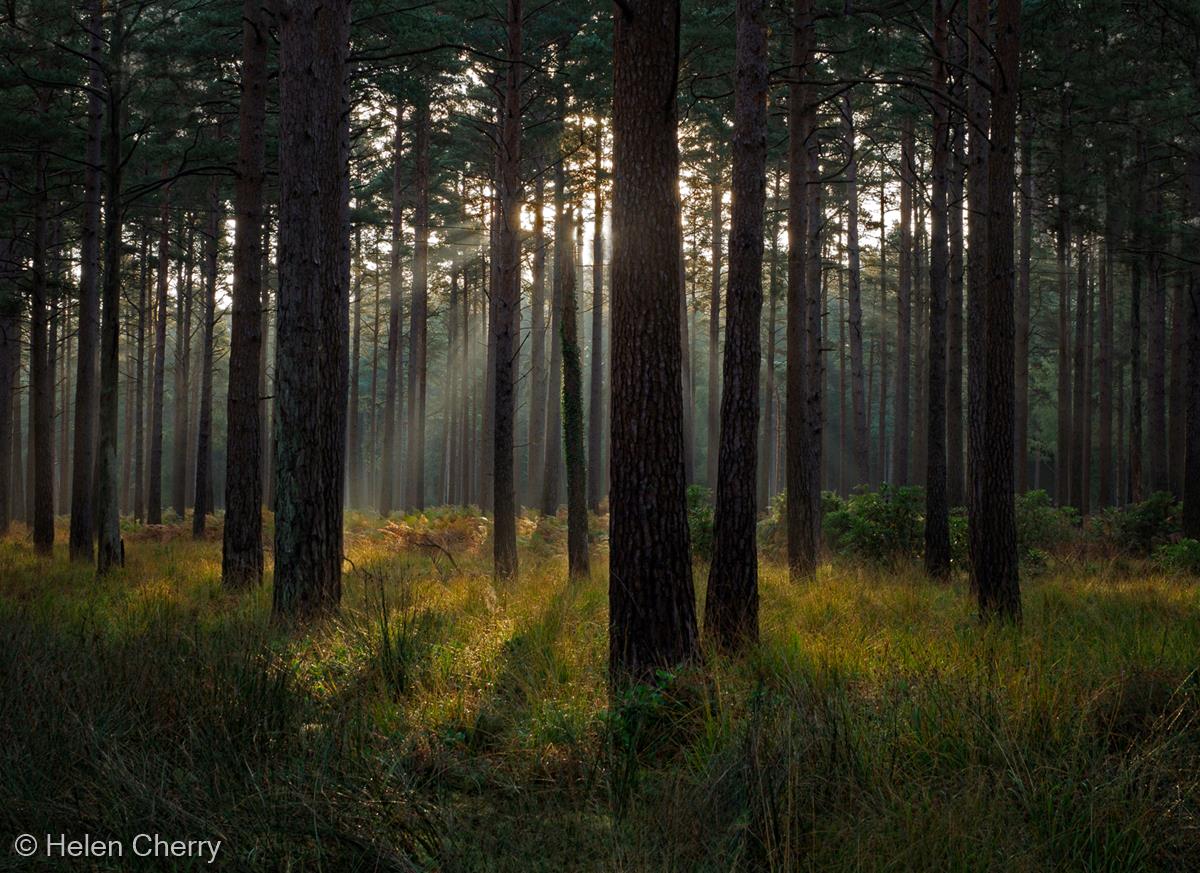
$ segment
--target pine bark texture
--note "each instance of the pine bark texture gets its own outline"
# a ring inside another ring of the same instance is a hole
[[[93,557],[93,543],[95,538],[94,475],[96,460],[97,394],[97,356],[100,326],[100,290],[101,175],[104,98],[104,73],[102,67],[103,36],[101,0],[88,0],[88,76],[87,129],[84,160],[83,213],[81,226],[80,297],[78,325],[78,346],[72,464],[71,512],[69,548],[71,560],[90,563]],[[0,452],[0,463],[8,457]]]
[[[281,19],[279,75],[280,93],[280,161],[279,279],[276,366],[276,515],[273,613],[278,617],[303,617],[335,610],[341,598],[343,494],[346,402],[349,265],[349,111],[346,85],[350,14],[350,0],[291,0],[275,10]]]
[[[732,183],[733,192],[727,293],[719,456],[714,529],[714,549],[706,596],[705,631],[722,648],[735,649],[758,640],[757,519],[756,483],[761,349],[762,272],[764,249],[764,216],[766,191],[768,58],[764,0],[738,0],[736,5],[737,33]]]
[[[989,201],[984,345],[984,414],[987,427],[977,467],[980,500],[976,517],[980,538],[980,549],[973,557],[973,571],[981,618],[1020,622],[1022,612],[1019,586],[1014,498],[1013,453],[1014,294],[1013,217],[1014,148],[1019,79],[1021,0],[999,0],[996,19],[995,64],[991,80],[992,114],[988,170]],[[971,0],[973,12],[977,5],[987,8],[987,0]]]
[[[679,307],[680,283],[679,261],[680,206],[676,182],[679,166],[676,93],[679,53],[680,0],[630,0],[614,13],[614,152],[612,300],[612,397],[609,621],[611,674],[618,684],[630,677],[647,678],[656,670],[696,658],[697,634],[685,497],[683,450]]]
[[[263,573],[262,526],[261,430],[259,392],[262,337],[263,189],[265,162],[265,128],[268,42],[270,38],[261,0],[244,0],[242,86],[239,125],[238,175],[235,193],[236,232],[234,246],[232,317],[227,410],[227,433],[222,575],[225,586],[239,588],[259,585]]]

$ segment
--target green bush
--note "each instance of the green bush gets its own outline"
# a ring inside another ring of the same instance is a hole
[[[693,485],[687,488],[687,514],[691,544],[692,556],[706,562],[711,561],[714,547],[714,510],[711,491],[703,486]]]
[[[1109,533],[1118,549],[1140,556],[1149,556],[1157,547],[1169,542],[1180,530],[1181,504],[1169,493],[1160,491],[1153,494],[1146,500],[1112,512]]]
[[[879,491],[859,491],[844,500],[823,498],[823,506],[834,507],[824,515],[824,531],[827,542],[834,551],[877,564],[920,558],[923,546],[924,489],[913,486],[893,486],[884,484]]]
[[[1019,553],[1022,561],[1029,563],[1042,563],[1046,555],[1067,544],[1072,540],[1078,520],[1078,513],[1071,507],[1055,507],[1047,491],[1039,489],[1016,495],[1015,512]]]
[[[1177,542],[1161,545],[1154,551],[1154,561],[1157,567],[1164,572],[1186,575],[1200,576],[1200,541],[1188,538],[1184,538]]]

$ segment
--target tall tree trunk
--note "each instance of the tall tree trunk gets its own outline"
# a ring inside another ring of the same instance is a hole
[[[136,326],[137,331],[135,369],[134,418],[135,422],[132,449],[134,460],[133,514],[136,521],[145,521],[145,496],[144,479],[145,457],[145,388],[146,334],[149,297],[149,247],[150,237],[149,226],[144,226],[142,233],[141,258],[141,279],[139,285],[139,297]]]
[[[905,115],[901,136],[900,237],[900,249],[898,257],[896,380],[894,395],[893,481],[900,486],[909,484],[910,405],[911,401],[910,381],[912,368],[911,354],[912,290],[912,204],[915,185],[914,160],[914,134],[912,119]]]
[[[174,510],[179,520],[184,521],[188,501],[189,445],[192,430],[189,399],[191,391],[191,334],[194,264],[194,225],[190,213],[186,220],[187,228],[184,246],[184,262],[182,280],[177,286],[175,376],[175,403],[173,433],[173,464],[172,485]]]
[[[630,0],[614,13],[612,346],[611,487],[609,619],[611,676],[618,685],[628,677],[652,679],[654,669],[694,659],[697,654],[697,634],[686,508],[682,432],[678,249],[680,229],[676,89],[679,53],[680,0]]]
[[[949,131],[949,113],[947,89],[948,18],[941,0],[934,0],[933,55],[933,131],[930,264],[928,374],[928,424],[926,480],[925,563],[926,572],[935,579],[947,578],[950,573],[950,544],[946,444],[946,318],[948,274],[947,177],[951,146]]]
[[[431,119],[429,94],[424,92],[416,103],[414,117],[415,126],[414,153],[416,168],[416,200],[414,216],[415,235],[409,364],[410,384],[408,417],[408,484],[405,490],[406,504],[417,511],[425,508],[425,463],[428,303],[428,280],[430,169],[430,135]]]
[[[1028,114],[1023,125],[1021,138],[1020,215],[1020,254],[1015,317],[1015,469],[1018,493],[1028,492],[1029,458],[1029,380],[1031,268],[1033,233],[1033,212],[1035,181],[1032,169],[1032,147],[1033,131],[1032,114]]]
[[[1132,251],[1129,257],[1130,285],[1130,310],[1129,333],[1130,368],[1129,435],[1123,499],[1130,504],[1142,501],[1142,353],[1141,349],[1142,319],[1142,292],[1144,261],[1141,251],[1145,244],[1142,227],[1147,158],[1144,136],[1140,131],[1137,135],[1131,216],[1132,232]]]
[[[552,516],[556,514],[559,504],[561,486],[562,452],[561,394],[562,390],[562,368],[561,345],[558,340],[561,329],[563,299],[562,292],[562,274],[559,269],[559,261],[572,257],[568,226],[563,219],[566,198],[565,155],[560,153],[555,169],[554,213],[555,217],[554,264],[550,310],[551,337],[546,412],[545,457],[543,468],[543,488],[540,497],[540,507],[543,515]],[[565,113],[560,96],[560,115]]]
[[[347,449],[348,507],[359,508],[363,506],[363,463],[361,402],[360,393],[362,338],[362,299],[363,287],[362,274],[364,270],[361,247],[361,230],[357,225],[354,230],[354,248],[352,258],[353,321],[352,325],[349,380],[349,392]]]
[[[262,447],[259,393],[262,343],[263,191],[265,163],[265,129],[268,45],[270,37],[262,0],[243,0],[243,24],[242,98],[240,103],[238,173],[235,195],[236,230],[234,247],[232,315],[227,416],[225,519],[223,534],[222,576],[225,586],[236,589],[259,585],[263,573],[261,451]]]
[[[102,67],[103,36],[101,0],[88,0],[88,91],[87,129],[84,159],[83,215],[81,226],[80,298],[71,499],[70,554],[72,561],[91,562],[96,528],[93,479],[96,464],[97,386],[97,353],[99,342],[100,297],[99,292],[100,261],[101,173],[104,100],[104,73]],[[0,462],[6,456],[0,452]]]
[[[1080,496],[1080,508],[1085,516],[1090,513],[1092,504],[1091,495],[1092,467],[1092,423],[1094,411],[1093,398],[1094,357],[1095,333],[1094,329],[1095,309],[1095,297],[1089,280],[1086,299],[1087,308],[1084,371],[1085,377],[1083,388],[1082,438],[1081,445],[1082,481]]]
[[[276,510],[273,612],[278,617],[302,617],[334,610],[340,601],[343,554],[343,490],[346,404],[349,265],[349,113],[347,61],[350,18],[350,0],[293,0],[280,17],[280,152],[289,158],[280,164],[279,279],[276,366]]]
[[[1152,203],[1151,232],[1148,239],[1150,252],[1147,258],[1148,283],[1146,352],[1147,356],[1147,405],[1146,452],[1148,460],[1149,485],[1151,493],[1169,490],[1167,425],[1166,406],[1166,290],[1165,271],[1160,252],[1163,242],[1155,226],[1161,220],[1162,206],[1161,192],[1154,192]]]
[[[216,294],[219,249],[223,222],[223,211],[216,179],[210,182],[208,221],[205,244],[204,305],[200,377],[200,396],[196,456],[192,535],[198,539],[203,536],[206,526],[206,517],[214,508],[210,503],[212,472],[212,419],[214,343]]]
[[[723,191],[719,178],[713,182],[711,193],[710,228],[711,244],[711,263],[708,338],[708,387],[706,465],[706,486],[715,493],[717,484],[720,420],[720,318],[721,262],[723,254]]]
[[[980,520],[983,474],[979,468],[985,461],[982,453],[986,431],[984,395],[984,305],[988,271],[988,227],[990,210],[988,200],[989,122],[990,100],[988,87],[990,54],[989,9],[986,2],[968,0],[967,13],[968,35],[967,105],[968,149],[967,161],[968,233],[967,269],[967,506],[969,519]],[[979,565],[984,550],[982,527],[968,521],[968,543],[972,569]],[[971,586],[976,587],[976,578],[971,575]],[[1005,450],[1011,459],[1012,450]]]
[[[1099,425],[1098,438],[1099,460],[1098,503],[1101,508],[1112,506],[1114,502],[1113,475],[1113,305],[1111,282],[1111,267],[1112,263],[1110,225],[1107,221],[1099,267],[1099,287],[1100,303],[1099,308],[1100,332],[1098,370],[1099,382]]]
[[[94,484],[97,540],[97,572],[101,575],[124,562],[123,545],[121,538],[118,499],[117,439],[118,421],[120,272],[122,211],[121,204],[123,158],[122,142],[124,130],[121,112],[124,99],[124,21],[121,6],[113,7],[107,72],[107,115],[108,127],[105,146],[105,181],[104,226],[105,240],[101,322],[100,374],[98,458]]]
[[[756,536],[757,509],[755,492],[761,351],[762,272],[764,249],[764,213],[766,194],[768,53],[764,0],[738,0],[736,5],[737,31],[733,149],[733,208],[730,239],[718,476],[717,480],[713,555],[706,598],[705,630],[722,648],[735,649],[758,640],[758,592]]]
[[[1084,512],[1082,497],[1085,462],[1083,455],[1085,403],[1087,292],[1087,255],[1085,237],[1081,234],[1078,239],[1077,276],[1073,361],[1074,375],[1072,393],[1073,406],[1071,412],[1072,418],[1070,459],[1069,504]]]
[[[170,211],[169,197],[164,193],[159,218],[158,265],[156,280],[155,334],[151,399],[151,413],[148,488],[147,503],[147,523],[157,525],[162,523],[162,478],[164,411],[166,326],[168,310],[169,231]]]
[[[1186,271],[1178,271],[1172,278],[1170,345],[1168,463],[1171,493],[1182,498],[1185,455],[1186,423],[1186,332],[1185,301],[1188,278]]]
[[[785,491],[789,578],[795,583],[815,576],[819,545],[819,445],[810,444],[814,427],[819,430],[820,365],[819,344],[813,342],[812,308],[814,298],[819,308],[820,288],[809,287],[809,248],[814,229],[809,226],[811,198],[815,192],[809,191],[810,156],[815,146],[815,107],[811,105],[810,87],[803,80],[809,75],[815,47],[814,0],[795,0],[792,22],[791,80],[788,89],[788,226],[786,354]],[[818,421],[813,422],[813,393],[817,398]],[[820,312],[816,312],[816,329],[819,333]]]
[[[1189,538],[1200,539],[1200,265],[1193,263],[1190,268],[1189,285],[1185,303],[1185,317],[1187,321],[1187,385],[1185,466],[1183,496],[1183,534]],[[1200,144],[1193,142],[1192,151],[1187,160],[1187,177],[1188,209],[1193,217],[1200,213]],[[1192,226],[1185,237],[1192,251],[1200,250],[1200,228]],[[1193,79],[1200,83],[1200,63],[1193,67]]]
[[[966,505],[966,491],[963,394],[963,371],[964,235],[964,182],[968,165],[966,147],[968,123],[967,115],[956,108],[951,108],[952,142],[948,187],[948,242],[949,246],[947,312],[947,428],[946,441],[947,463],[947,500],[954,507]],[[959,4],[950,10],[955,19],[951,29],[950,68],[951,83],[950,102],[952,107],[964,105],[967,52],[965,28],[960,34],[953,33],[965,23],[965,9]]]
[[[520,247],[520,218],[522,191],[520,172],[522,129],[521,81],[523,77],[522,36],[523,0],[507,0],[505,81],[498,144],[501,221],[496,255],[498,260],[497,278],[494,374],[494,531],[494,573],[497,579],[514,579],[518,571],[516,532],[517,499],[514,476],[515,388],[515,362],[518,352],[521,272]],[[575,278],[568,257],[566,265],[556,256],[556,272],[566,271],[558,285]],[[556,240],[566,228],[556,228]]]
[[[35,186],[32,243],[31,322],[30,329],[30,451],[33,474],[31,491],[26,498],[32,502],[32,537],[35,551],[44,555],[52,554],[54,540],[53,435],[54,392],[51,339],[48,335],[49,300],[48,259],[48,219],[47,174],[48,154],[40,142],[34,157]],[[49,111],[49,101],[46,96],[38,96],[38,113],[43,116]]]
[[[859,240],[857,170],[857,155],[852,103],[849,91],[842,95],[841,117],[846,158],[845,178],[847,187],[847,243],[848,265],[848,321],[853,427],[853,468],[849,481],[850,487],[871,482],[864,375],[860,253]]]
[[[563,377],[562,410],[568,517],[568,571],[571,579],[587,578],[590,572],[588,547],[587,474],[584,457],[582,365],[578,336],[578,309],[576,297],[576,278],[574,261],[568,257],[562,261],[560,268],[563,272],[561,281],[563,300],[561,336]],[[568,214],[567,223],[572,219]]]
[[[602,177],[603,125],[597,122],[593,171],[594,175],[594,201],[592,253],[592,307],[588,420],[587,505],[598,513],[603,495],[603,448],[604,417],[603,376],[604,371],[603,344],[603,297],[604,255]]]
[[[395,507],[395,488],[397,453],[396,438],[397,414],[397,397],[400,384],[401,311],[402,279],[400,253],[403,240],[403,189],[400,170],[402,157],[403,107],[397,106],[396,113],[393,157],[393,182],[391,210],[391,253],[389,286],[390,294],[386,371],[384,393],[383,428],[379,474],[380,489],[378,506],[380,515],[387,517]]]
[[[772,220],[770,226],[770,250],[767,293],[768,305],[767,350],[765,355],[764,396],[762,404],[763,423],[760,432],[760,443],[758,469],[757,507],[760,513],[768,505],[774,492],[776,420],[775,411],[778,296],[776,292],[777,281],[780,189],[781,175],[777,170],[774,175],[772,201]]]
[[[1059,187],[1057,227],[1058,320],[1057,379],[1057,441],[1055,459],[1055,498],[1060,505],[1070,505],[1071,394],[1070,325],[1070,298],[1069,287],[1070,265],[1070,207],[1066,187],[1066,171],[1069,146],[1069,94],[1064,90],[1061,96],[1059,158]]]
[[[14,430],[15,388],[19,380],[20,350],[21,296],[18,289],[19,262],[16,256],[16,241],[14,237],[0,238],[0,278],[4,279],[0,287],[0,535],[8,532],[13,516],[19,512],[15,503],[13,491],[18,477],[13,475],[19,468],[14,462]]]
[[[1014,339],[1013,202],[1015,121],[1019,86],[1021,0],[999,0],[996,19],[995,65],[991,80],[992,112],[988,175],[988,203],[987,282],[985,306],[984,394],[986,433],[975,471],[981,480],[976,520],[982,548],[973,557],[973,576],[977,588],[980,617],[1020,622],[1021,614],[1014,505],[1013,445],[1014,423]],[[986,16],[987,0],[971,0],[971,11],[981,5]]]
[[[546,244],[544,213],[544,169],[540,155],[537,161],[533,203],[533,241],[530,342],[531,349],[530,378],[530,395],[528,419],[528,446],[527,503],[540,502],[543,483],[547,400],[545,298]]]

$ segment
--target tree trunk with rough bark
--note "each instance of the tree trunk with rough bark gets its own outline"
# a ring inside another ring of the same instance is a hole
[[[719,456],[714,525],[714,548],[706,596],[705,631],[722,649],[737,650],[758,640],[757,516],[756,483],[761,351],[762,272],[764,249],[764,214],[766,195],[768,59],[764,0],[738,0],[736,6],[737,34],[732,184],[733,196],[729,256]]]
[[[612,393],[609,630],[610,675],[617,686],[631,679],[653,679],[655,669],[690,661],[697,657],[697,633],[686,508],[683,454],[678,252],[680,229],[676,88],[679,54],[680,0],[629,0],[614,12],[612,347]]]
[[[507,0],[506,47],[506,68],[498,143],[498,161],[500,189],[500,223],[498,239],[495,298],[494,417],[493,501],[494,505],[494,575],[499,580],[515,579],[518,569],[516,542],[517,497],[514,478],[515,386],[515,362],[518,352],[521,273],[520,248],[521,233],[520,218],[522,191],[520,172],[522,108],[521,100],[522,60],[522,0]],[[556,270],[566,266],[556,259]]]
[[[972,556],[974,575],[981,619],[1020,622],[1022,613],[1019,583],[1014,497],[1013,452],[1014,297],[1013,218],[1014,146],[1019,83],[1021,0],[998,0],[996,20],[995,63],[991,80],[992,112],[988,168],[987,277],[984,342],[984,416],[987,428],[975,471],[980,480],[976,522],[980,535],[980,550]],[[972,13],[980,5],[985,16],[989,0],[970,0]]]
[[[262,0],[244,0],[242,86],[239,122],[238,174],[235,192],[236,229],[233,256],[232,320],[228,386],[225,497],[225,520],[223,533],[222,580],[228,588],[256,587],[262,580],[263,567],[260,390],[260,367],[262,340],[263,190],[265,163],[265,130],[268,44],[270,39]]]
[[[414,114],[415,130],[414,147],[416,194],[414,217],[415,236],[409,360],[408,448],[408,471],[405,498],[406,506],[419,511],[425,509],[425,465],[428,317],[428,269],[430,222],[430,144],[431,124],[430,101],[428,93],[423,93],[416,105]]]
[[[280,150],[288,159],[280,163],[279,280],[276,355],[276,509],[273,614],[280,618],[300,618],[333,611],[340,601],[343,554],[343,493],[347,367],[349,263],[349,110],[347,68],[350,20],[350,0],[291,0],[280,16]]]
[[[942,0],[934,0],[933,21],[933,135],[930,256],[929,333],[928,359],[925,554],[925,571],[935,579],[949,578],[951,557],[947,484],[946,430],[946,317],[948,276],[947,177],[951,146],[947,87],[948,21]]]
[[[83,178],[83,212],[81,228],[80,296],[72,477],[70,535],[70,556],[72,561],[91,563],[95,535],[94,476],[96,461],[97,395],[97,357],[100,327],[100,296],[101,170],[104,102],[104,72],[102,68],[103,28],[101,0],[88,0],[88,81],[87,126]],[[6,402],[8,393],[0,393],[0,403]],[[0,464],[8,456],[0,452]]]

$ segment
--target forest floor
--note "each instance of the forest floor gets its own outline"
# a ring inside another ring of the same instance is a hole
[[[685,870],[1198,870],[1200,861],[1200,581],[1158,576],[1147,565],[1058,563],[1025,580],[1023,629],[982,629],[964,584],[931,584],[913,568],[823,567],[816,584],[792,588],[782,567],[766,561],[762,573],[762,643],[736,663],[709,653],[705,668],[681,672],[609,700],[606,682],[606,580],[602,570],[588,584],[566,585],[563,523],[522,520],[521,581],[495,589],[487,576],[486,524],[471,516],[437,513],[383,527],[361,515],[349,516],[343,610],[338,618],[299,631],[270,624],[270,587],[235,595],[220,587],[220,531],[198,543],[181,527],[126,529],[127,567],[96,583],[90,568],[71,566],[61,544],[50,562],[36,557],[19,529],[0,548],[0,870],[62,869],[64,862],[16,858],[8,842],[21,832],[128,839],[136,833],[223,841],[216,868],[236,870]],[[202,860],[132,860],[88,861],[70,869],[209,869]]]

